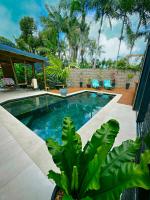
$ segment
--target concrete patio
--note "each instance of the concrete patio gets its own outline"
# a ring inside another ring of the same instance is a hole
[[[54,164],[51,157],[48,152],[45,142],[8,112],[0,105],[0,138],[1,136],[0,145],[0,200],[7,200],[11,199],[16,200],[49,200],[53,190],[54,186],[53,182],[49,181],[46,176],[50,169],[58,170]],[[136,136],[136,113],[132,110],[132,106],[119,103],[118,102],[122,96],[122,94],[117,94],[115,98],[111,101],[90,120],[82,127],[78,131],[81,136],[82,140],[84,144],[90,139],[93,133],[100,125],[108,120],[113,118],[118,120],[120,124],[120,133],[116,139],[115,144],[116,145],[127,139],[134,139]],[[0,103],[8,100],[26,97],[43,94],[52,94],[52,92],[38,91],[20,90],[16,91],[6,92],[0,92]],[[73,92],[78,94],[79,90]],[[98,92],[104,92],[103,90]]]

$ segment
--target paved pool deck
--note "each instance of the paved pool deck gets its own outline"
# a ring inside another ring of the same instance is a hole
[[[10,200],[8,199],[17,200],[50,200],[51,195],[54,187],[55,186],[53,182],[48,180],[47,177],[48,170],[52,169],[58,171],[47,149],[45,142],[8,112],[1,106],[0,107],[0,175],[0,200]],[[80,128],[78,132],[81,136],[84,145],[89,140],[94,132],[101,124],[113,118],[118,120],[120,124],[120,132],[117,137],[115,142],[115,146],[121,144],[123,140],[131,139],[135,139],[136,135],[136,113],[132,110],[132,106],[118,103],[119,100],[122,96],[122,94],[118,94],[112,100],[91,119],[82,127]],[[15,99],[37,95],[46,94],[52,94],[51,92],[39,91],[20,90],[16,91],[6,92],[0,92],[0,103],[13,99]],[[78,94],[78,91],[74,92]]]

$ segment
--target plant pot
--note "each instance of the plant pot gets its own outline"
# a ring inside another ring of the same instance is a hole
[[[126,83],[126,89],[129,89],[130,85],[130,83]]]
[[[103,85],[103,81],[99,81],[100,87],[104,86]]]
[[[112,82],[112,87],[115,88],[116,82],[115,84],[115,79],[113,79]]]
[[[53,191],[51,198],[51,200],[55,200],[58,190],[59,192],[59,187],[56,185]]]
[[[87,88],[91,88],[91,84],[87,84]]]
[[[61,95],[62,96],[66,96],[68,92],[67,88],[63,88],[59,89],[59,91]]]
[[[80,86],[82,89],[83,86],[83,82],[80,82]]]

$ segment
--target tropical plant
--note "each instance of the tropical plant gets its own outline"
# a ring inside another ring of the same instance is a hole
[[[136,13],[137,14],[139,19],[138,20],[138,21],[135,33],[132,32],[134,31],[129,31],[127,32],[127,36],[129,41],[130,47],[130,55],[132,52],[133,48],[135,44],[135,42],[140,36],[138,33],[141,26],[141,25],[146,26],[148,23],[149,25],[150,19],[150,7],[149,0],[137,0],[134,8],[134,13]],[[146,35],[145,33],[144,36]]]
[[[86,17],[88,9],[88,0],[72,0],[71,7],[71,13],[74,14],[75,12],[75,16],[78,16],[82,18],[78,20],[79,22],[80,35],[79,36],[79,45],[80,47],[81,63],[85,62],[84,61],[84,56],[85,50],[89,41],[89,36],[88,38],[89,32],[89,26],[86,22]]]
[[[123,35],[124,33],[124,29],[127,25],[129,28],[130,22],[129,15],[131,15],[134,11],[135,4],[135,0],[129,0],[125,1],[123,0],[119,0],[117,4],[116,2],[116,7],[119,17],[119,19],[122,19],[122,24],[120,36],[119,40],[119,44],[117,56],[117,61],[119,58],[121,43],[124,37]]]
[[[64,67],[63,69],[63,64],[61,60],[62,59],[60,59],[53,55],[49,55],[49,57],[50,67],[49,65],[46,69],[46,74],[53,77],[56,81],[57,82],[61,82],[65,87],[67,79],[69,75],[69,69],[68,67]]]
[[[62,134],[62,145],[60,145],[56,142],[51,139],[47,140],[47,145],[48,149],[52,156],[55,163],[60,170],[60,173],[57,173],[51,170],[50,170],[48,174],[48,178],[54,180],[56,184],[64,193],[63,199],[67,199],[71,200],[76,199],[88,200],[92,199],[97,200],[119,200],[121,194],[124,190],[128,188],[139,187],[146,189],[150,189],[150,175],[148,165],[150,162],[150,151],[148,150],[141,154],[141,158],[139,163],[135,163],[135,156],[141,145],[140,139],[136,139],[135,141],[129,140],[125,141],[119,146],[112,148],[116,137],[119,131],[119,123],[115,120],[110,120],[106,123],[102,125],[100,129],[95,132],[90,141],[87,142],[87,143],[82,150],[82,144],[80,136],[75,130],[74,124],[70,118],[65,118],[64,120]]]
[[[104,20],[105,19],[103,18],[108,19],[108,20],[111,28],[112,27],[111,23],[111,19],[117,17],[116,15],[117,13],[115,11],[115,6],[114,6],[115,4],[110,0],[105,1],[107,0],[98,1],[100,0],[94,0],[92,1],[91,2],[89,7],[96,10],[95,14],[95,18],[97,22],[98,20],[100,24],[99,26],[97,42],[96,56],[97,55],[99,54],[100,36],[101,37],[102,28]],[[96,59],[95,57],[94,66],[93,66],[95,69],[96,65]]]
[[[20,24],[21,35],[17,38],[16,39],[17,46],[21,49],[26,50],[30,52],[34,53],[36,52],[36,48],[39,46],[40,42],[39,38],[36,33],[37,31],[37,27],[33,18],[31,17],[26,16],[21,19],[19,24]]]
[[[132,74],[128,74],[127,76],[129,80],[133,78],[135,76]]]

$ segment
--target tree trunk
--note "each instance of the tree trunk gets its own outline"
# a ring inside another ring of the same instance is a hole
[[[97,47],[96,52],[96,57],[98,55],[99,47],[100,39],[102,28],[104,15],[103,12],[101,18],[100,23],[100,27],[98,33]],[[93,68],[96,68],[96,62],[97,58],[94,59],[94,64]]]
[[[120,38],[119,42],[119,46],[117,56],[117,62],[119,58],[120,49],[123,35],[124,28],[125,22],[125,17],[126,17],[125,15],[123,21],[122,25]]]
[[[59,35],[59,31],[58,33],[58,56],[60,59],[60,46]]]
[[[73,62],[76,62],[77,58],[78,48],[78,46],[75,46],[73,49]]]
[[[130,52],[130,56],[132,53],[132,52],[136,39],[136,37],[138,33],[141,23],[141,17],[140,19],[136,30],[135,37],[131,45]]]
[[[84,61],[84,49],[81,49],[81,53],[80,51],[81,55],[81,63],[85,62]]]

